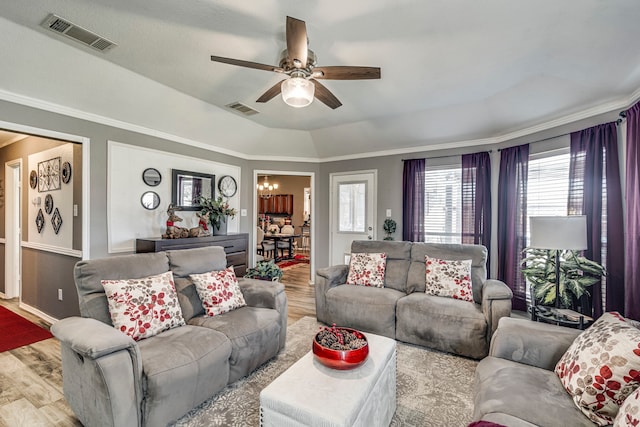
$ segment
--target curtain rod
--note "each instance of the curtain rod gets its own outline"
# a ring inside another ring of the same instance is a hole
[[[459,154],[457,155],[445,155],[430,157],[418,158],[402,159],[403,163],[405,161],[417,160],[424,159],[428,160],[444,158],[460,156],[463,154]],[[490,153],[494,150],[488,150],[484,151],[479,151],[481,152],[485,152]]]

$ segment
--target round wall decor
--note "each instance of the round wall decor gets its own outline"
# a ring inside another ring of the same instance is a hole
[[[44,202],[45,211],[47,214],[51,214],[53,210],[54,202],[53,204],[53,199],[50,193],[45,196],[45,204]]]
[[[65,161],[62,166],[61,177],[64,184],[69,183],[71,179],[72,173],[72,168],[70,162],[66,161]]]
[[[144,208],[148,210],[154,210],[159,206],[160,202],[160,197],[156,192],[152,191],[148,191],[143,193],[141,197],[141,203]]]
[[[30,173],[30,175],[29,184],[32,189],[34,189],[37,187],[38,181],[38,175],[36,171],[34,170],[33,169]]]
[[[154,168],[148,168],[143,171],[142,178],[145,184],[149,186],[158,186],[162,180],[162,176],[158,170]]]
[[[226,197],[231,197],[235,195],[237,191],[237,182],[233,177],[229,175],[224,175],[226,176],[222,176],[218,182],[218,188],[222,195]]]

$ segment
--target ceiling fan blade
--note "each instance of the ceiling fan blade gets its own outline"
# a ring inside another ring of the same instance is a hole
[[[315,97],[329,107],[335,109],[341,106],[342,104],[326,87],[319,82],[315,80],[311,79],[315,86]]]
[[[279,94],[281,93],[281,87],[283,79],[270,88],[262,95],[256,101],[256,102],[265,103],[269,101]]]
[[[343,66],[323,66],[313,68],[313,78],[318,79],[345,80],[376,79],[380,79],[381,75],[380,68],[378,67]]]
[[[211,60],[215,62],[219,62],[228,64],[250,68],[276,72],[281,73],[285,71],[281,68],[276,66],[263,64],[254,62],[235,59],[211,55]]]
[[[305,22],[291,17],[287,16],[286,21],[286,37],[288,57],[294,67],[299,68],[305,68],[307,65],[307,55],[308,51],[306,26]]]

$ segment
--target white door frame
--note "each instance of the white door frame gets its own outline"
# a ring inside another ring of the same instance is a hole
[[[21,218],[21,189],[22,159],[15,159],[5,163],[5,279],[5,298],[9,299],[21,297],[21,231],[22,227]]]
[[[377,191],[378,169],[371,169],[369,170],[348,171],[344,172],[330,173],[329,178],[329,257],[330,265],[332,264],[331,260],[333,259],[334,249],[334,239],[333,234],[335,218],[334,219],[335,201],[335,195],[333,194],[334,182],[335,178],[343,176],[365,174],[373,174],[373,187],[371,191],[372,204],[371,221],[373,229],[371,230],[372,234],[372,240],[376,240],[377,234]]]
[[[316,190],[315,183],[315,172],[280,171],[272,170],[264,170],[254,169],[253,174],[253,210],[252,229],[251,233],[253,237],[250,253],[249,262],[251,266],[255,266],[257,242],[256,229],[258,226],[258,192],[257,188],[258,182],[258,175],[279,175],[302,176],[306,176],[310,177],[311,198],[310,202],[311,206],[310,217],[311,217],[310,236],[310,275],[309,284],[313,284],[315,267],[316,251],[314,247],[316,242],[315,235],[315,224],[317,223],[315,211]]]

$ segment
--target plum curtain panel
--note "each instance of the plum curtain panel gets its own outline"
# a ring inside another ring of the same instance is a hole
[[[615,123],[612,122],[571,133],[568,215],[586,215],[588,248],[584,254],[586,258],[603,264],[607,270],[607,276],[603,281],[605,292],[604,299],[602,292],[603,286],[597,284],[591,287],[590,307],[594,317],[600,317],[604,311],[624,311],[624,241],[621,192],[617,143],[617,129]]]
[[[520,310],[527,310],[525,280],[520,271],[520,263],[522,259],[522,252],[526,244],[527,210],[527,188],[529,144],[501,149],[498,191],[498,267],[497,278],[507,284],[513,292],[513,309]]]
[[[640,102],[627,110],[627,137],[626,160],[626,252],[625,276],[625,315],[636,320],[640,320],[640,267]]]
[[[490,242],[491,238],[491,167],[490,156],[488,152],[480,152],[462,156],[462,227],[461,231],[462,243],[484,245],[491,254]],[[489,271],[490,261],[487,259],[487,274],[490,275]]]
[[[404,160],[403,179],[403,240],[414,242],[424,242],[425,238],[425,159]]]

